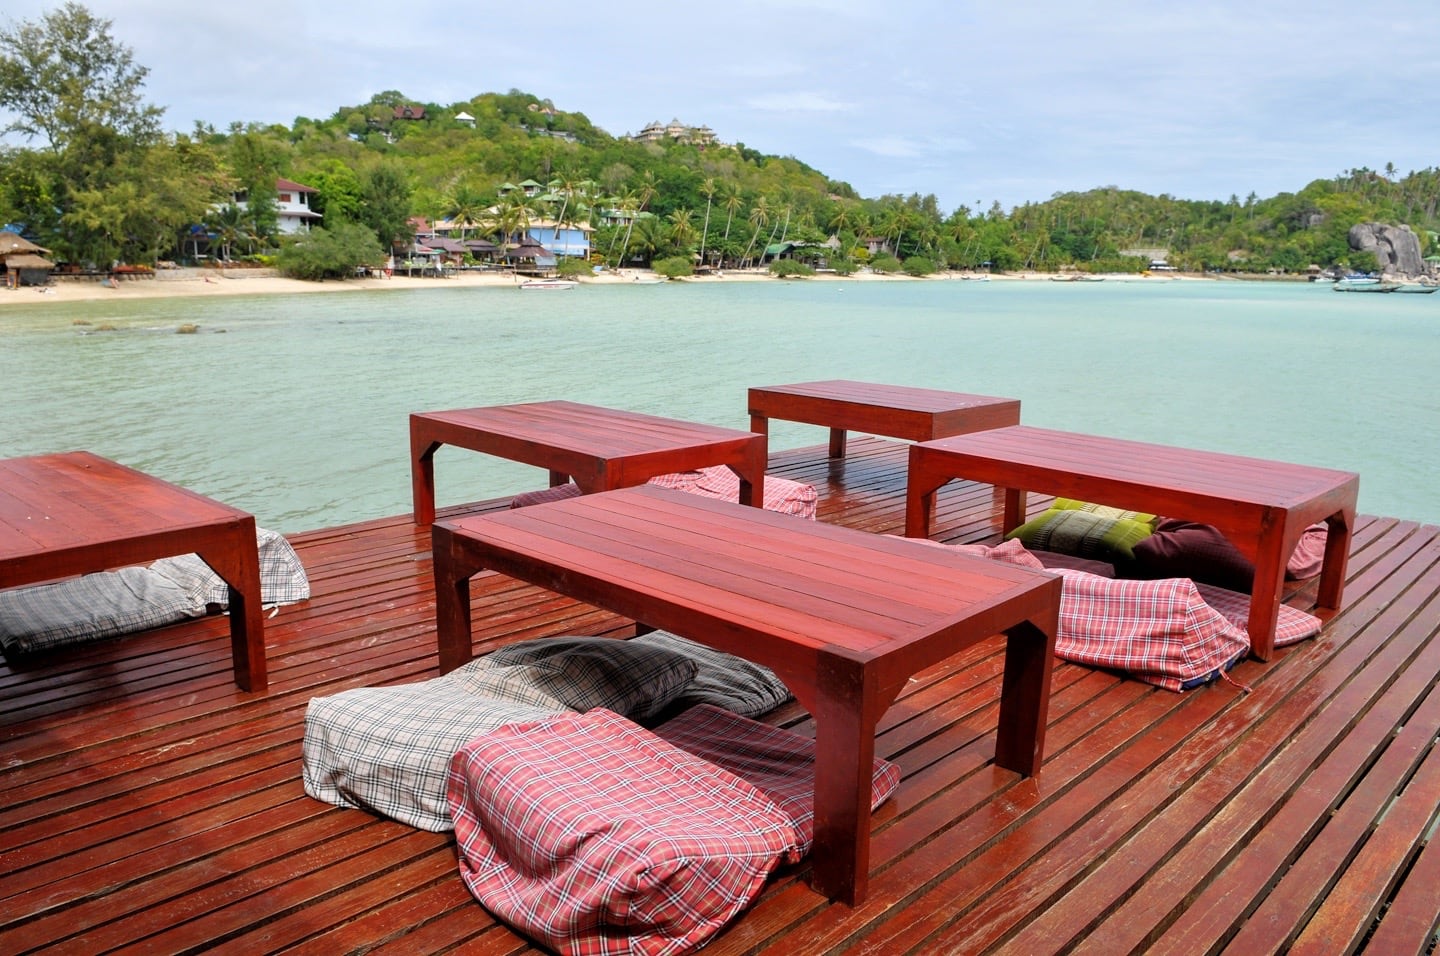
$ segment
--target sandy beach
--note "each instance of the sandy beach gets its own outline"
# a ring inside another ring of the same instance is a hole
[[[112,284],[95,278],[73,279],[59,277],[46,286],[0,289],[0,310],[7,305],[35,306],[41,304],[100,300],[274,294],[300,294],[468,287],[516,288],[523,279],[506,273],[463,271],[439,279],[404,276],[335,280],[316,282],[282,277],[269,270],[176,269],[157,272],[154,277],[122,279]],[[954,272],[940,273],[919,279],[901,274],[882,275],[868,272],[845,276],[821,273],[805,281],[840,282],[902,282],[977,279],[982,277]],[[708,284],[754,281],[797,281],[776,279],[763,269],[725,271],[722,275],[696,276],[674,281]],[[655,277],[649,270],[627,269],[620,273],[605,272],[580,279],[584,285],[619,285]],[[1024,272],[990,276],[996,281],[1047,281],[1050,273]],[[1171,275],[1161,276],[1106,276],[1107,280],[1165,282],[1199,277]]]

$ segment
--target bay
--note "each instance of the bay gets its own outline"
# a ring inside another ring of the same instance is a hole
[[[1440,523],[1434,476],[1440,466],[1440,295],[1339,295],[1306,283],[1159,280],[1095,283],[914,281],[674,282],[658,286],[592,285],[561,293],[519,293],[513,288],[462,288],[97,302],[0,306],[0,458],[85,448],[251,511],[262,526],[289,533],[409,511],[408,414],[415,411],[551,399],[567,399],[747,429],[746,388],[833,377],[1019,397],[1025,423],[1359,471],[1362,512]],[[537,470],[446,447],[437,454],[437,500],[444,504],[509,494],[545,483]],[[822,443],[822,429],[772,421],[771,449]],[[176,334],[185,322],[199,325],[196,334]]]

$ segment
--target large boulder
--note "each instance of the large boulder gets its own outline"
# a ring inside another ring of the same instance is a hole
[[[1424,274],[1425,266],[1418,237],[1406,226],[1394,226],[1378,223],[1363,223],[1352,226],[1348,233],[1348,243],[1353,250],[1374,253],[1382,273],[1411,277]]]

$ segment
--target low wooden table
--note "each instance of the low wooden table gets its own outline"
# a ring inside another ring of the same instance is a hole
[[[1020,400],[911,387],[836,380],[751,388],[747,394],[752,431],[768,435],[768,420],[772,418],[830,427],[829,457],[838,459],[845,456],[846,429],[916,441],[923,441],[986,429],[1020,424]]]
[[[740,478],[740,503],[761,507],[767,454],[766,437],[760,434],[565,401],[542,402],[411,414],[410,421],[413,508],[416,525],[426,526],[434,522],[435,506],[433,454],[444,443],[549,469],[552,488],[572,478],[585,494],[643,483],[659,475],[719,465],[729,466]]]
[[[494,570],[772,667],[811,714],[816,726],[816,833],[812,883],[826,895],[854,906],[865,898],[869,864],[870,798],[876,724],[913,674],[1003,630],[1008,635],[996,750],[996,764],[1030,776],[1042,762],[1060,586],[1053,576],[883,536],[814,523],[649,485],[524,509],[438,522],[432,530],[440,672],[447,673],[472,658],[469,577],[484,569]]]
[[[927,538],[936,490],[955,477],[987,482],[1005,490],[1003,530],[1007,532],[1025,522],[1026,489],[1214,525],[1255,564],[1248,626],[1252,654],[1261,661],[1271,658],[1287,561],[1307,526],[1323,519],[1329,527],[1316,607],[1332,611],[1340,608],[1357,504],[1359,476],[1354,473],[1153,444],[1018,426],[916,444],[910,447],[907,487],[906,535]]]
[[[8,588],[131,565],[195,551],[229,585],[229,611],[235,683],[245,691],[264,691],[267,681],[256,525],[252,515],[88,452],[67,453],[0,460],[0,588]]]

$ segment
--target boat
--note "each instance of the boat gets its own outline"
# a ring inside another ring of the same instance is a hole
[[[645,285],[660,284],[669,280],[664,276],[636,276],[631,279],[633,284],[641,284]]]
[[[1333,287],[1333,291],[1345,292],[1392,293],[1401,287],[1400,283],[1383,281],[1372,277],[1351,278],[1347,277],[1336,282]]]
[[[574,280],[553,278],[528,280],[519,284],[519,289],[524,290],[563,290],[575,288],[579,283]]]
[[[1440,290],[1440,285],[1423,283],[1402,283],[1392,291],[1398,293],[1421,294],[1426,294],[1433,293]]]

